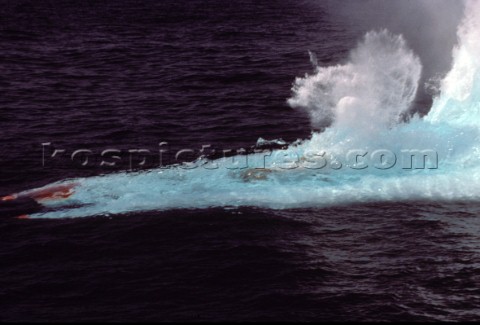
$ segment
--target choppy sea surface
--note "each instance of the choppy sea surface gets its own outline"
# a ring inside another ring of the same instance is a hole
[[[433,105],[432,114],[392,127],[390,117],[412,107],[425,116],[433,102],[413,86],[420,78],[421,62],[401,38],[382,30],[366,34],[370,27],[334,14],[328,1],[133,1],[0,1],[0,195],[6,195],[67,179],[80,179],[86,191],[64,211],[31,203],[0,206],[0,320],[5,321],[276,321],[474,321],[480,318],[480,212],[476,147],[478,114],[475,107],[480,91],[477,61],[466,60],[480,49],[470,42],[475,26],[465,23],[463,39],[468,46],[456,57],[474,72],[469,95],[453,90],[455,68],[443,84],[443,93]],[[440,159],[438,170],[406,176],[392,172],[383,183],[380,171],[360,179],[352,176],[320,175],[318,186],[304,175],[284,178],[273,173],[242,182],[223,174],[192,171],[191,176],[175,175],[174,182],[162,185],[162,179],[151,181],[157,173],[160,143],[167,142],[170,153],[190,147],[195,153],[186,160],[196,159],[202,146],[233,150],[271,147],[274,151],[337,144],[352,137],[361,145],[378,138],[397,139],[439,151]],[[374,96],[391,107],[384,115],[374,110],[363,117],[347,114],[353,102],[375,108]],[[368,97],[353,93],[356,100],[341,101],[359,87],[340,82],[359,75],[369,76],[358,81],[372,91]],[[389,95],[400,86],[388,78],[391,65],[380,58],[392,58],[404,68],[390,72],[407,85],[399,98]],[[115,166],[102,164],[102,151],[116,149],[120,158]],[[378,126],[356,136],[355,125],[378,120]],[[376,72],[362,59],[379,52]],[[40,218],[20,220],[13,217],[26,213]],[[380,80],[371,76],[379,70],[388,75]],[[162,197],[149,196],[163,186]],[[92,193],[102,198],[88,203]],[[70,159],[76,150],[85,150],[74,158]],[[330,91],[319,97],[317,89]],[[392,89],[379,89],[378,85],[389,85]],[[391,131],[383,133],[383,121]],[[94,192],[100,182],[103,191]]]

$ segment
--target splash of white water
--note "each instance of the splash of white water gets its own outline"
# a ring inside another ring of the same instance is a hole
[[[415,97],[417,90],[422,68],[419,58],[408,48],[405,41],[401,35],[393,35],[386,30],[378,32],[370,32],[366,34],[363,40],[351,54],[348,64],[329,67],[317,67],[314,75],[296,79],[293,89],[294,96],[288,101],[291,106],[304,108],[310,113],[313,123],[322,124],[328,121],[335,121],[335,127],[359,129],[363,132],[381,128],[396,123],[401,113],[408,109]]]

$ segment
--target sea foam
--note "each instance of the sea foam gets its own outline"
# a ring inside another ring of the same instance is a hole
[[[347,63],[329,67],[315,66],[314,72],[294,81],[292,96],[287,102],[294,108],[306,110],[311,116],[312,124],[329,125],[324,132],[313,133],[311,139],[292,144],[285,149],[274,150],[270,155],[259,153],[209,161],[197,161],[197,168],[187,169],[182,166],[131,173],[120,173],[62,181],[55,184],[74,182],[78,184],[73,195],[68,200],[45,202],[48,210],[31,216],[35,218],[54,218],[117,214],[140,211],[191,208],[254,206],[276,209],[307,207],[386,201],[425,200],[480,200],[480,150],[479,146],[480,106],[480,1],[467,1],[465,17],[458,28],[458,45],[453,49],[453,67],[440,83],[440,92],[435,98],[429,113],[424,117],[414,116],[406,122],[401,118],[414,102],[422,71],[422,64],[403,37],[384,30],[368,32],[351,53]],[[424,164],[410,160],[412,150],[426,157]],[[246,159],[248,164],[237,163]]]

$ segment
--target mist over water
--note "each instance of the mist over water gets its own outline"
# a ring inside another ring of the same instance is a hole
[[[344,1],[328,1],[329,13],[344,21],[353,30],[377,30],[385,28],[395,34],[401,34],[407,41],[408,45],[422,59],[423,71],[416,102],[411,109],[414,112],[427,113],[431,105],[431,96],[436,92],[428,85],[432,83],[435,85],[450,70],[452,62],[451,50],[457,42],[456,30],[464,14],[465,0],[428,0],[408,1],[368,0],[363,1],[348,0]]]
[[[391,126],[399,122],[400,115],[410,107],[416,95],[422,69],[419,58],[408,48],[404,39],[401,35],[394,35],[386,30],[376,32],[368,32],[355,50],[351,51],[348,64],[329,67],[317,67],[314,75],[296,79],[293,90],[294,96],[288,101],[291,106],[305,108],[310,114],[313,123],[322,126],[332,120],[337,128],[350,128],[355,129],[359,132],[371,132],[368,130]]]
[[[123,173],[73,180],[79,184],[70,200],[45,204],[51,209],[32,216],[42,218],[74,217],[181,208],[203,208],[221,206],[256,206],[276,209],[336,205],[377,201],[477,199],[480,195],[480,185],[469,181],[480,176],[478,147],[480,115],[479,41],[480,1],[470,1],[466,3],[465,16],[457,29],[458,42],[453,51],[453,67],[440,84],[440,96],[435,98],[429,114],[423,118],[415,116],[407,123],[401,121],[401,115],[412,107],[421,85],[422,62],[404,37],[384,29],[368,32],[351,52],[346,63],[327,67],[317,66],[313,72],[295,80],[289,104],[296,109],[306,110],[310,114],[312,124],[330,125],[324,132],[312,134],[311,139],[295,143],[283,150],[276,150],[269,156],[267,170],[258,165],[231,165],[244,160],[245,156],[209,161],[197,161],[199,168],[187,169],[180,166],[135,173]],[[345,158],[350,151],[361,149],[370,154],[381,149],[398,154],[404,150],[434,151],[438,156],[438,166],[415,169],[407,169],[399,163],[391,168],[367,168],[363,169],[353,168]],[[316,158],[311,163],[325,159],[327,167],[319,169],[303,168],[300,163],[312,155]],[[264,160],[264,154],[254,154],[247,157],[250,162]]]

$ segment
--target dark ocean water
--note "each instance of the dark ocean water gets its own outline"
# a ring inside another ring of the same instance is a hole
[[[479,320],[480,310],[480,205],[471,203],[410,202],[356,205],[316,209],[272,210],[256,208],[181,210],[58,220],[17,220],[6,217],[36,210],[32,207],[0,209],[0,321],[118,321],[135,320],[158,321],[254,320],[309,321]],[[326,2],[282,0],[264,1],[52,1],[0,1],[0,194],[3,195],[67,178],[102,174],[129,169],[128,149],[158,150],[160,142],[168,142],[171,148],[198,148],[207,144],[220,148],[251,148],[259,138],[293,140],[308,138],[313,130],[308,116],[286,105],[294,78],[312,70],[307,51],[314,51],[321,65],[340,63],[365,31],[361,25],[354,25],[331,14]],[[114,168],[101,167],[94,157],[107,148],[121,148],[124,161]],[[95,153],[86,167],[70,159],[68,155],[82,148]],[[134,167],[155,167],[153,157],[146,166],[139,166],[140,157],[134,157]],[[66,149],[66,153],[50,158],[54,149]],[[46,164],[41,163],[45,148],[47,157]]]

